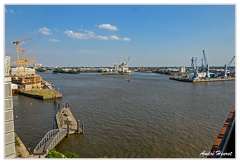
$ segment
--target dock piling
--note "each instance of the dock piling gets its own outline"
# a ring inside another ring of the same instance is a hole
[[[79,135],[80,131],[80,120],[77,120],[77,132]]]
[[[84,134],[84,122],[82,122],[82,134]]]
[[[70,125],[69,121],[67,121],[67,137],[69,137],[70,129],[69,125]]]
[[[57,103],[58,112],[60,109],[60,103]]]

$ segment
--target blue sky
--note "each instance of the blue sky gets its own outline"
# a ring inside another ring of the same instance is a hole
[[[5,5],[5,54],[10,54],[13,62],[16,57],[15,45],[11,41],[21,40],[27,38],[31,38],[18,46],[26,50],[25,55],[30,58],[34,58],[45,66],[111,66],[115,63],[123,61],[131,54],[131,58],[129,62],[129,66],[190,66],[192,57],[198,57],[198,65],[201,65],[202,51],[204,48],[209,66],[222,66],[230,61],[235,54],[235,5],[138,5],[133,5]]]

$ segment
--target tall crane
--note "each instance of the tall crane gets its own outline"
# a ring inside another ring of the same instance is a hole
[[[130,54],[124,65],[128,67],[129,59],[130,61],[131,54]]]
[[[42,66],[42,64],[40,63],[35,63],[33,64],[34,72],[34,82],[33,80],[34,84],[34,88],[36,88],[37,78],[36,70],[37,68]]]
[[[192,64],[194,76],[191,78],[194,80],[198,80],[198,76],[197,67],[197,56],[194,61],[194,57],[192,57],[191,62],[191,66]]]
[[[233,61],[235,57],[235,55],[231,60],[228,65],[226,64],[225,63],[224,70],[224,76],[222,77],[226,78],[227,76],[227,70],[229,66],[230,66]]]
[[[22,52],[22,57],[23,61],[22,59],[23,63],[24,71],[24,77],[26,74],[26,68],[28,68],[28,65],[29,61],[33,61],[34,63],[35,59],[36,58],[26,58],[25,55],[25,50],[22,48],[20,48]]]
[[[206,57],[204,49],[203,52],[203,56],[205,64],[205,69],[206,73],[205,78],[210,78],[209,73],[209,67]]]
[[[29,38],[25,39],[11,42],[16,45],[16,58],[18,70],[18,77],[20,74],[19,68],[22,63],[19,58],[19,53],[18,46],[20,42],[23,42],[27,40],[30,40],[32,38]]]

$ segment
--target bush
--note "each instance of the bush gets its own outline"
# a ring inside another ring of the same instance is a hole
[[[67,152],[64,154],[66,158],[79,158],[79,155],[75,153],[71,152],[67,151],[69,152]]]
[[[53,150],[50,150],[46,156],[46,158],[64,158],[64,155],[59,152],[58,153],[55,149],[51,149]]]
[[[15,146],[19,147],[20,145],[20,143],[17,137],[15,135]]]

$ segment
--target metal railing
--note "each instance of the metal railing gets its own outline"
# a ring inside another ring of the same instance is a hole
[[[66,129],[62,130],[58,129],[52,129],[54,130],[50,130],[43,138],[36,147],[33,152],[35,154],[44,154],[48,153],[48,151],[52,149],[66,136],[67,132],[67,130]]]
[[[50,152],[48,151],[54,148],[66,135],[67,134],[67,130],[65,128],[64,130],[60,130],[59,132],[54,138],[50,144],[47,148],[44,148],[44,151],[46,151],[46,153]]]

